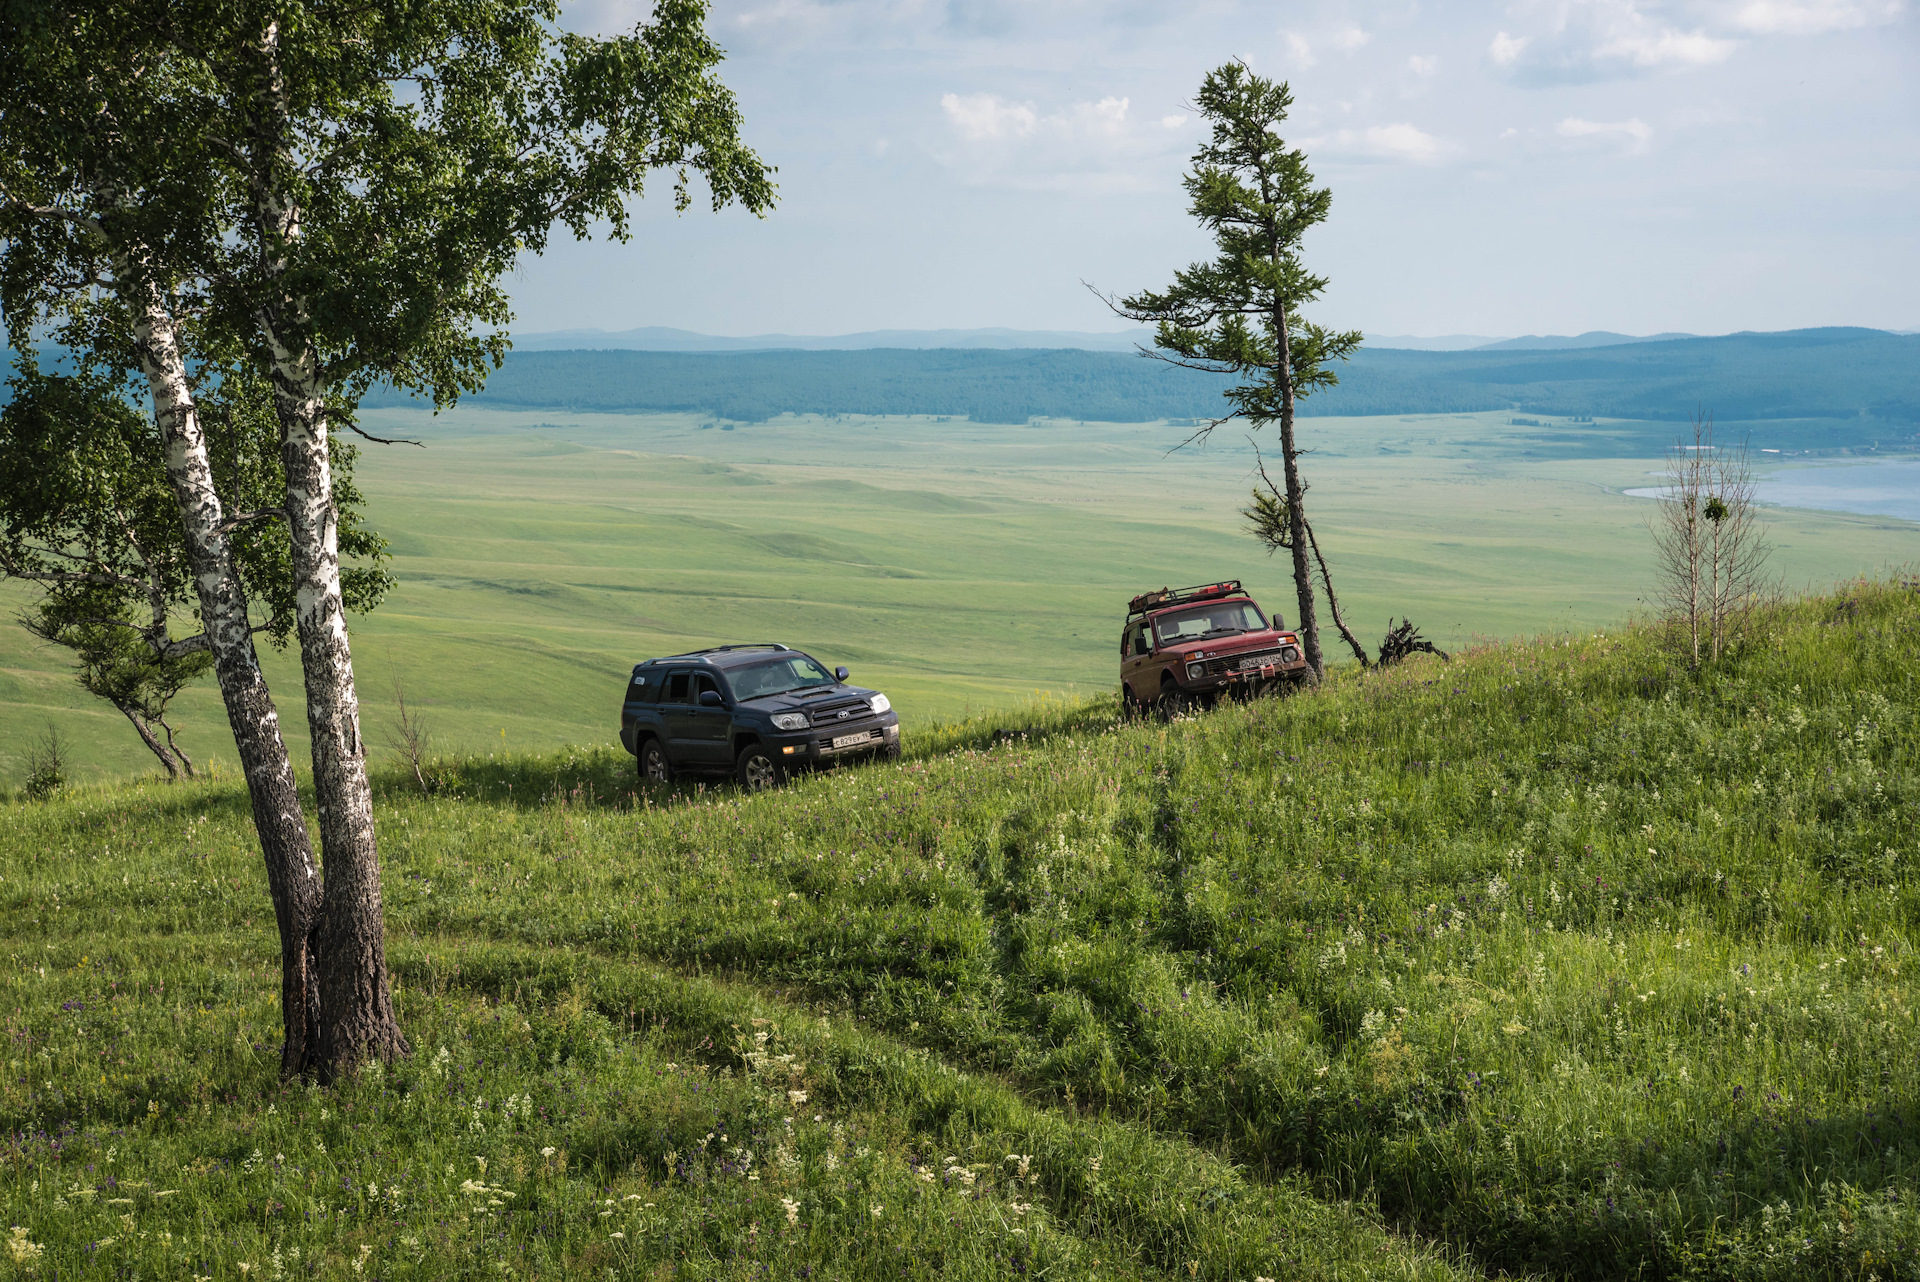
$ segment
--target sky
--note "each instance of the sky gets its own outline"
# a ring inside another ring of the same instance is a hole
[[[1213,0],[717,0],[708,27],[729,54],[719,73],[739,98],[748,142],[778,170],[779,204],[765,219],[697,205],[677,216],[665,180],[640,203],[629,243],[557,241],[512,278],[519,331],[670,326],[717,334],[830,334],[885,328],[1126,329],[1087,288],[1119,293],[1159,287],[1210,247],[1188,213],[1180,179],[1204,130],[1189,103],[1207,70],[1233,58],[1291,85],[1296,105],[1285,131],[1334,195],[1330,218],[1306,239],[1306,262],[1332,281],[1312,320],[1387,335],[1774,330],[1827,324],[1920,330],[1920,0],[1518,0],[1514,3],[1243,3]],[[567,9],[569,26],[604,32],[632,27],[648,10],[637,0],[590,0]]]

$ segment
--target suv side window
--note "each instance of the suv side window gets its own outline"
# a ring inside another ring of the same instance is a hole
[[[1132,643],[1132,653],[1136,656],[1145,656],[1151,652],[1149,623],[1142,621],[1134,631]]]
[[[684,671],[672,672],[661,702],[685,704],[691,701],[688,692],[690,672]]]
[[[695,673],[693,677],[693,684],[688,702],[698,704],[703,694],[709,691],[717,692],[719,688],[712,675],[707,673]]]

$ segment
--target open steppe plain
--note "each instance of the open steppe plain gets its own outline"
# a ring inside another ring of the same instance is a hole
[[[1113,688],[1119,618],[1127,597],[1146,587],[1239,576],[1268,608],[1293,617],[1289,572],[1240,530],[1254,460],[1243,430],[1222,428],[1209,446],[1173,450],[1192,429],[1168,424],[1038,423],[1008,427],[960,420],[787,418],[732,425],[693,415],[632,416],[459,408],[437,417],[415,410],[367,411],[368,431],[419,438],[426,447],[364,445],[359,474],[371,525],[391,538],[397,591],[353,632],[367,736],[378,746],[392,731],[396,679],[442,751],[524,752],[612,742],[623,672],[636,660],[701,644],[765,637],[802,646],[888,692],[914,729],[1021,704],[1042,692],[1070,699]],[[1351,622],[1370,645],[1393,615],[1408,615],[1449,650],[1480,639],[1611,628],[1642,608],[1652,586],[1645,502],[1620,493],[1649,483],[1674,426],[1631,423],[1512,425],[1508,414],[1303,419],[1313,514]],[[0,787],[22,782],[26,749],[50,716],[63,729],[79,779],[150,773],[153,762],[118,715],[74,687],[61,656],[10,624],[0,628]],[[1795,588],[1920,560],[1920,525],[1885,518],[1775,509],[1769,512],[1778,576]],[[180,697],[175,722],[190,753],[232,769],[224,717],[210,683]],[[265,656],[297,762],[307,755],[294,657]],[[4,590],[0,612],[10,616],[26,598]]]
[[[636,790],[625,755],[608,748],[442,760],[432,797],[388,771],[377,796],[396,999],[414,1054],[329,1089],[278,1080],[276,934],[243,792],[230,781],[93,785],[0,809],[0,1218],[11,1276],[42,1278],[1168,1278],[1920,1278],[1919,1020],[1920,840],[1920,592],[1859,582],[1762,612],[1730,658],[1696,677],[1645,627],[1485,647],[1375,675],[1342,670],[1321,690],[1162,724],[1117,724],[1111,694],[923,732],[916,759],[804,779],[782,792]]]

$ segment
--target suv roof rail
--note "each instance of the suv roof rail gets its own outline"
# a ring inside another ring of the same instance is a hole
[[[791,648],[779,643],[741,643],[710,647],[669,655],[646,661],[648,663],[655,663],[698,658],[705,655],[757,649],[779,651],[787,651]]]
[[[1129,614],[1139,614],[1147,611],[1196,601],[1228,596],[1243,592],[1242,585],[1238,579],[1176,589],[1166,588],[1133,596],[1129,603]]]

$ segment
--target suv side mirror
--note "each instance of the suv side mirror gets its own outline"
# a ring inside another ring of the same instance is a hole
[[[850,671],[845,665],[834,668],[834,674],[837,681],[844,682],[850,677]]]
[[[724,698],[718,691],[709,689],[701,692],[699,699],[700,706],[704,707],[719,708],[725,706]]]

